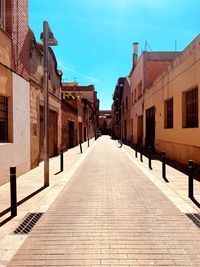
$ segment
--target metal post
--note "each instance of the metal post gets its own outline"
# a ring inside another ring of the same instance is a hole
[[[148,149],[148,153],[149,165],[149,169],[152,170],[151,161],[151,146],[149,146]]]
[[[89,136],[88,138],[88,148],[89,146]]]
[[[193,198],[194,197],[193,194],[193,187],[194,171],[194,162],[193,160],[189,160],[188,163],[189,174],[188,177],[188,196],[189,198]]]
[[[48,44],[49,30],[49,26],[47,21],[44,21],[43,24],[44,41],[43,39],[44,47],[44,185],[45,187],[49,186],[49,136],[48,128],[49,108],[49,101],[48,82]]]
[[[162,176],[165,180],[166,178],[166,154],[163,150],[162,155]]]
[[[81,140],[79,144],[80,146],[80,152],[83,153],[82,148],[82,143]]]
[[[60,172],[62,172],[64,168],[63,159],[64,159],[63,154],[63,152],[61,152],[60,157]]]
[[[143,157],[142,159],[143,153],[143,146],[141,144],[140,151],[140,161],[143,162]]]
[[[136,143],[135,150],[135,156],[137,159],[137,153],[138,145]]]
[[[11,215],[12,217],[17,216],[17,193],[16,176],[16,167],[10,167],[10,191],[11,207]]]

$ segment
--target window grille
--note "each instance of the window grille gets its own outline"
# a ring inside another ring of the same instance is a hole
[[[0,96],[0,142],[4,142],[8,141],[8,98],[6,97]]]
[[[166,117],[166,121],[165,128],[173,128],[173,98],[170,99],[165,102]]]
[[[195,88],[185,93],[185,116],[186,127],[191,128],[199,127],[198,126],[198,88]]]

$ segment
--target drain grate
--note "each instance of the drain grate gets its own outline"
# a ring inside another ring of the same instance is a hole
[[[31,231],[35,224],[36,224],[43,214],[44,213],[29,213],[22,223],[17,227],[13,233],[14,234],[27,234]]]
[[[200,214],[198,213],[188,213],[186,214],[199,229],[200,227]]]

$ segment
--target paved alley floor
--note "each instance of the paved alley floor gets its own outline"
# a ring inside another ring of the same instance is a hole
[[[56,199],[34,227],[32,231],[8,265],[9,266],[100,266],[106,267],[111,266],[200,266],[200,229],[193,224],[159,189],[131,160],[123,150],[118,148],[117,144],[107,136],[102,136],[95,145]]]

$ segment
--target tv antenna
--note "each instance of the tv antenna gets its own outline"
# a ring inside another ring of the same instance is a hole
[[[144,51],[148,51],[147,50],[148,47],[151,52],[152,50],[147,41],[145,39],[145,44]]]

